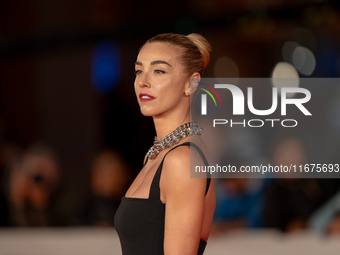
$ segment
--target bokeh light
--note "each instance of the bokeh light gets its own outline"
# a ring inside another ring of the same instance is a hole
[[[101,93],[106,94],[112,91],[118,83],[120,74],[120,57],[119,50],[116,44],[110,41],[105,41],[96,45],[93,55],[92,64],[92,82],[94,86],[95,90]]]
[[[286,42],[285,42],[282,48],[282,56],[285,62],[292,63],[292,59],[294,51],[299,45],[298,43],[292,41],[288,41]]]
[[[298,87],[299,85],[299,77],[298,73],[294,67],[290,64],[286,62],[280,62],[278,63],[277,63],[273,70],[272,75],[272,84],[273,86],[278,88],[278,93],[280,93],[282,87]],[[291,97],[295,94],[293,93],[287,93],[287,97]]]
[[[296,47],[293,53],[293,63],[296,69],[301,73],[308,76],[312,74],[315,69],[316,63],[315,57],[313,53],[308,49],[304,47],[300,46],[299,46],[297,47]]]
[[[220,78],[237,78],[240,76],[239,71],[239,69],[235,61],[229,57],[223,56],[217,59],[214,64],[214,73],[215,77]]]

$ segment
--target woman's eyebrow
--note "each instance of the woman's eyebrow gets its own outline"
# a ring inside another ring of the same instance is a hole
[[[165,64],[171,67],[172,67],[169,63],[163,60],[157,60],[153,61],[150,63],[151,65],[160,64]]]
[[[153,61],[149,64],[153,65],[160,64],[165,64],[171,67],[172,67],[169,63],[163,60],[156,60],[154,61]],[[135,65],[139,65],[143,66],[143,64],[142,63],[137,61],[136,63],[135,61]]]

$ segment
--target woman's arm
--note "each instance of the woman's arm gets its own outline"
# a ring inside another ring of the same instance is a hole
[[[197,255],[198,248],[201,234],[204,212],[204,202],[206,186],[207,182],[205,178],[190,178],[190,147],[183,146],[174,150],[168,154],[164,162],[160,184],[161,192],[161,196],[165,201],[166,205],[165,218],[164,251],[164,255]],[[201,161],[200,164],[204,164],[196,151],[191,153],[196,158]]]

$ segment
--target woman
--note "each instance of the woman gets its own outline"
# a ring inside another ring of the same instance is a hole
[[[214,180],[209,178],[190,178],[190,150],[192,159],[198,165],[208,164],[200,147],[206,152],[204,145],[198,135],[203,130],[194,123],[190,123],[190,93],[196,89],[190,87],[190,78],[199,79],[210,59],[209,54],[211,47],[204,37],[195,33],[187,36],[169,33],[157,35],[146,42],[139,52],[135,66],[136,73],[135,90],[142,114],[146,116],[152,116],[157,134],[156,140],[146,156],[144,166],[126,193],[116,213],[114,224],[119,235],[121,243],[123,255],[158,254],[170,255],[174,254],[189,255],[203,254],[209,234],[215,207],[215,189]],[[191,134],[195,139],[195,144],[189,143]]]

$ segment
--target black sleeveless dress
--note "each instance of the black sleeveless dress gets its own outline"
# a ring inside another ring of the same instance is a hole
[[[156,172],[151,185],[149,193],[149,198],[139,198],[123,197],[120,205],[115,215],[114,221],[114,225],[119,236],[123,255],[164,255],[164,250],[163,246],[164,240],[165,205],[160,199],[160,192],[159,183],[164,160],[167,154],[174,149],[180,146],[192,146],[199,152],[206,166],[209,165],[201,149],[195,144],[189,142],[185,142],[175,147],[168,151],[161,162]],[[199,244],[198,255],[202,255],[206,246],[207,242],[201,239]],[[210,174],[207,179],[206,194],[210,185]]]

